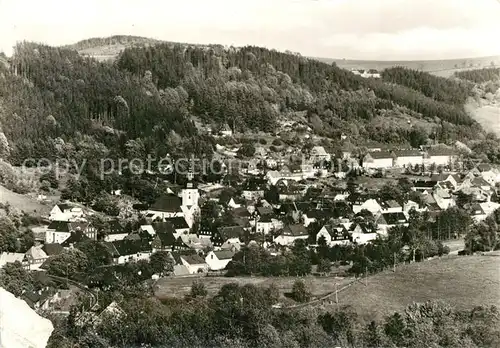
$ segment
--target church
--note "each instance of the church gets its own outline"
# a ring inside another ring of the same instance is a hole
[[[190,172],[188,175],[188,180],[185,187],[180,192],[178,196],[172,193],[163,195],[157,199],[153,205],[147,210],[147,217],[153,220],[159,219],[163,221],[166,219],[176,217],[183,217],[190,228],[192,227],[196,215],[201,211],[198,204],[200,196],[196,183],[193,181],[194,175]]]

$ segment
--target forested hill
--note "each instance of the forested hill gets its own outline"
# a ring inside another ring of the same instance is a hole
[[[354,143],[368,139],[417,146],[433,134],[437,141],[450,143],[456,140],[465,140],[480,133],[480,128],[464,111],[462,101],[469,92],[469,85],[411,70],[398,68],[386,71],[381,79],[364,79],[338,67],[300,56],[257,47],[232,48],[226,49],[221,46],[191,46],[182,44],[158,43],[126,48],[114,63],[97,61],[80,55],[73,49],[51,47],[33,43],[21,43],[16,48],[9,67],[0,64],[0,121],[9,146],[2,156],[17,164],[25,157],[43,157],[68,156],[71,151],[95,151],[121,155],[130,150],[130,141],[135,141],[141,152],[159,156],[169,153],[211,153],[213,144],[211,138],[199,136],[190,118],[195,115],[208,123],[217,124],[227,123],[239,131],[274,131],[278,119],[290,116],[297,112],[305,112],[314,129],[319,135],[335,139],[342,133],[349,135]]]

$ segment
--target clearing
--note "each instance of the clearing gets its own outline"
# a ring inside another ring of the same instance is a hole
[[[47,214],[51,211],[52,206],[45,204],[40,203],[36,198],[29,197],[29,196],[16,193],[0,185],[0,203],[5,204],[9,203],[15,209],[29,213],[34,213],[42,216]]]
[[[215,296],[223,285],[231,283],[237,283],[241,285],[249,284],[253,284],[257,286],[268,287],[273,284],[279,289],[282,296],[286,293],[291,292],[293,284],[296,280],[302,279],[306,284],[310,290],[313,296],[318,297],[326,294],[335,291],[335,283],[337,283],[339,288],[353,280],[350,278],[326,277],[318,277],[309,276],[305,277],[189,277],[163,278],[158,281],[155,286],[155,296],[160,299],[172,297],[182,297],[190,293],[191,288],[193,281],[200,281],[204,283],[209,296]]]
[[[404,265],[397,268],[396,273],[388,271],[374,275],[368,278],[366,287],[361,281],[355,284],[338,295],[340,305],[352,306],[363,320],[380,319],[397,311],[401,311],[414,302],[424,302],[430,300],[441,300],[461,309],[469,309],[475,306],[488,306],[493,305],[500,306],[500,251],[482,255],[464,256],[450,256],[418,263]]]

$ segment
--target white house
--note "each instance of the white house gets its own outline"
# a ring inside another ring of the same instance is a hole
[[[296,224],[298,225],[290,225],[285,227],[280,235],[274,238],[274,243],[284,246],[292,245],[296,240],[301,239],[306,240],[308,237],[308,233],[306,227],[302,225]]]
[[[381,207],[381,212],[384,213],[395,213],[402,212],[403,210],[403,208],[397,201],[393,200],[390,200],[386,201],[380,201],[379,203]]]
[[[332,225],[326,225],[322,227],[316,236],[316,240],[317,244],[321,237],[325,238],[327,245],[331,246],[336,245],[346,245],[350,243],[350,235],[345,226],[340,224],[336,226]]]
[[[435,164],[433,165],[440,166],[447,166],[451,164],[457,158],[457,154],[455,150],[448,148],[436,147],[434,148],[430,148],[427,152],[426,160],[424,162],[430,165]]]
[[[122,264],[128,262],[143,260],[149,260],[152,251],[151,247],[147,241],[139,239],[133,240],[126,239],[110,242],[103,242],[110,252],[113,258],[114,264]]]
[[[359,224],[357,224],[353,230],[351,232],[351,237],[353,242],[359,244],[365,244],[371,241],[376,239],[378,235],[376,232],[369,230],[366,226]]]
[[[273,169],[277,168],[278,164],[278,162],[275,158],[269,157],[265,159],[265,164],[267,168]]]
[[[392,168],[394,164],[394,158],[392,153],[384,151],[376,151],[374,152],[370,152],[366,154],[363,158],[363,162],[362,166],[366,169],[377,169]]]
[[[370,211],[373,215],[377,215],[378,213],[382,211],[382,208],[376,199],[369,199],[363,202],[356,202],[353,206],[353,212],[356,214],[362,211],[362,210],[366,210]]]
[[[93,240],[97,240],[97,232],[95,228],[90,224],[85,222],[70,222],[53,220],[47,227],[45,234],[45,243],[54,243],[61,244],[70,237],[73,232],[81,231],[84,235]]]
[[[54,221],[76,221],[84,218],[84,213],[82,208],[74,206],[70,204],[66,203],[60,203],[55,205],[50,212],[49,216],[49,220]]]
[[[42,245],[38,245],[40,246],[33,246],[25,253],[25,257],[26,261],[28,261],[30,270],[35,270],[39,269],[42,264],[47,260],[49,256],[42,250]]]
[[[395,166],[400,167],[406,167],[418,165],[422,165],[423,163],[423,154],[418,150],[396,150],[395,152],[394,150],[395,160]]]
[[[188,269],[189,274],[193,274],[204,273],[208,272],[209,268],[209,266],[203,258],[197,254],[191,254],[187,255],[180,255],[179,257],[182,264],[183,265]]]
[[[404,205],[403,211],[407,214],[413,209],[419,212],[426,211],[427,209],[427,207],[423,207],[421,208],[418,203],[410,200],[408,200]]]
[[[224,124],[220,132],[222,136],[224,136],[229,137],[233,135],[233,131],[232,130],[229,126],[228,124]]]
[[[455,206],[455,202],[453,196],[446,190],[439,188],[437,188],[433,193],[433,197],[440,209],[445,210],[453,206]]]
[[[311,150],[311,160],[315,162],[326,161],[330,161],[331,159],[331,155],[327,153],[323,146],[314,146]]]
[[[210,251],[205,258],[205,262],[208,264],[209,270],[213,270],[213,271],[225,269],[228,264],[232,259],[232,258],[235,254],[234,251],[228,250],[224,250],[222,251]]]
[[[258,233],[262,233],[266,235],[273,231],[274,227],[274,225],[272,219],[270,215],[266,215],[261,217],[256,221],[256,232]]]

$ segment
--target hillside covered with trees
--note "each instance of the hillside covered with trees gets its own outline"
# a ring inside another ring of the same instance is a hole
[[[257,47],[229,48],[214,45],[208,46],[148,42],[142,46],[140,40],[132,46],[127,46],[114,62],[102,62],[80,55],[71,47],[57,48],[29,42],[19,43],[12,57],[0,64],[0,123],[2,133],[2,157],[17,166],[26,158],[60,158],[145,157],[149,154],[157,158],[170,154],[177,156],[193,154],[210,156],[215,142],[208,136],[201,136],[192,121],[192,115],[211,125],[227,124],[237,132],[262,131],[272,133],[280,120],[302,112],[318,135],[332,139],[334,146],[340,147],[340,135],[345,133],[353,144],[360,145],[368,139],[395,145],[417,146],[431,139],[438,142],[451,143],[476,139],[483,132],[478,124],[464,111],[463,102],[470,92],[470,83],[436,77],[422,72],[401,68],[387,69],[381,79],[364,79],[336,66],[300,56]],[[76,48],[90,48],[94,41],[80,43]],[[118,43],[129,42],[122,37]]]

